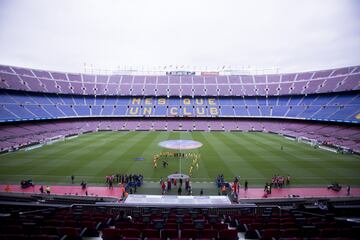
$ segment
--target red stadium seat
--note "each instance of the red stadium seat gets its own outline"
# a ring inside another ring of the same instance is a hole
[[[201,230],[199,236],[201,238],[215,239],[218,238],[218,231],[214,229],[210,229],[206,228],[208,229]]]
[[[118,229],[106,228],[102,230],[102,239],[105,240],[115,240],[120,239],[122,235],[121,236],[121,231]]]
[[[161,231],[161,237],[164,238],[177,238],[179,237],[179,233],[177,229],[165,229]]]
[[[82,229],[86,228],[86,230],[84,234],[85,237],[98,237],[99,235],[99,229],[100,223],[98,223],[94,221],[82,221],[80,224],[80,225],[82,228]]]
[[[41,233],[47,235],[58,235],[58,231],[56,227],[48,226],[43,226],[45,227],[41,227]]]
[[[223,230],[219,231],[219,238],[225,240],[237,240],[238,238],[238,234],[237,230],[231,229],[225,229],[227,230]]]
[[[77,240],[81,240],[83,235],[86,230],[87,229],[83,229],[83,231],[80,231],[80,228],[66,227],[62,227],[58,228],[58,235],[61,236],[66,236],[66,239]]]
[[[197,230],[193,228],[191,229],[182,229],[181,232],[181,237],[184,238],[194,238],[195,236],[195,239],[198,235],[198,230]]]
[[[143,237],[152,238],[160,238],[160,232],[158,230],[152,229],[145,229],[143,230],[142,231],[142,235]]]
[[[122,232],[122,236],[125,237],[140,238],[141,234],[141,231],[137,229],[129,228],[125,229],[123,229]]]

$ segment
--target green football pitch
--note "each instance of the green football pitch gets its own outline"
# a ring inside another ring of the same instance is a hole
[[[277,135],[264,133],[220,132],[146,132],[135,131],[131,132],[101,132],[85,134],[72,139],[68,139],[28,151],[22,150],[15,152],[0,155],[0,183],[18,183],[22,179],[32,179],[37,183],[70,184],[70,175],[75,175],[77,181],[84,180],[91,184],[104,184],[106,175],[132,173],[143,174],[145,181],[156,181],[178,171],[181,163],[183,173],[187,174],[192,160],[171,158],[168,167],[164,168],[160,162],[154,170],[152,159],[154,154],[169,151],[157,145],[160,141],[172,139],[180,139],[195,140],[200,142],[204,145],[196,150],[182,151],[200,153],[199,168],[193,170],[192,181],[197,182],[213,182],[217,175],[222,173],[228,181],[233,180],[234,176],[240,176],[242,180],[247,179],[251,185],[261,186],[275,174],[292,176],[292,185],[299,186],[322,186],[335,181],[343,184],[360,185],[360,157],[355,155],[334,153],[319,149],[315,149],[309,145],[289,140]],[[145,158],[140,161],[134,158]]]

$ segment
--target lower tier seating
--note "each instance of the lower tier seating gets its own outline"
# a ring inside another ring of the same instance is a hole
[[[30,122],[6,124],[0,125],[0,147],[1,151],[39,143],[54,138],[64,136],[69,136],[88,132],[105,130],[120,131],[124,130],[135,131],[163,131],[167,130],[172,131],[260,131],[277,133],[295,137],[305,137],[309,139],[314,139],[322,143],[347,147],[356,152],[360,152],[360,128],[356,125],[344,125],[314,122],[282,120],[244,119],[231,120],[229,119],[186,119],[182,118],[160,119],[148,119],[144,118],[140,119],[102,119],[91,118],[87,119],[75,119],[44,121],[34,121]]]

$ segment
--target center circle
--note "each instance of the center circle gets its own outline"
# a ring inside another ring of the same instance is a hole
[[[163,141],[158,144],[161,147],[169,149],[178,150],[187,150],[200,148],[200,147],[204,145],[200,142],[191,140],[165,140],[167,141]]]

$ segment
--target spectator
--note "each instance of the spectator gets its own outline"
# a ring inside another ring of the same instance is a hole
[[[226,195],[226,187],[224,183],[221,188],[222,195]]]
[[[167,190],[170,191],[171,189],[171,181],[169,178],[167,181]]]
[[[185,189],[188,190],[190,185],[189,179],[186,179],[185,182]]]
[[[166,190],[166,187],[165,182],[162,182],[161,186],[162,192],[162,194],[165,194]]]
[[[268,193],[266,194],[271,194],[271,185],[266,182],[264,189],[264,192]]]
[[[45,186],[47,187],[45,189],[47,194],[50,194],[51,192],[51,190],[49,186]]]
[[[82,180],[81,184],[80,184],[83,190],[86,189],[86,185],[88,185],[83,181]]]
[[[21,187],[25,189],[26,188],[34,186],[32,182],[32,180],[21,180]]]
[[[237,192],[237,187],[238,189],[237,182],[235,183],[234,181],[233,186],[233,192]]]
[[[291,176],[289,174],[286,178],[286,184],[289,185],[290,184]]]

